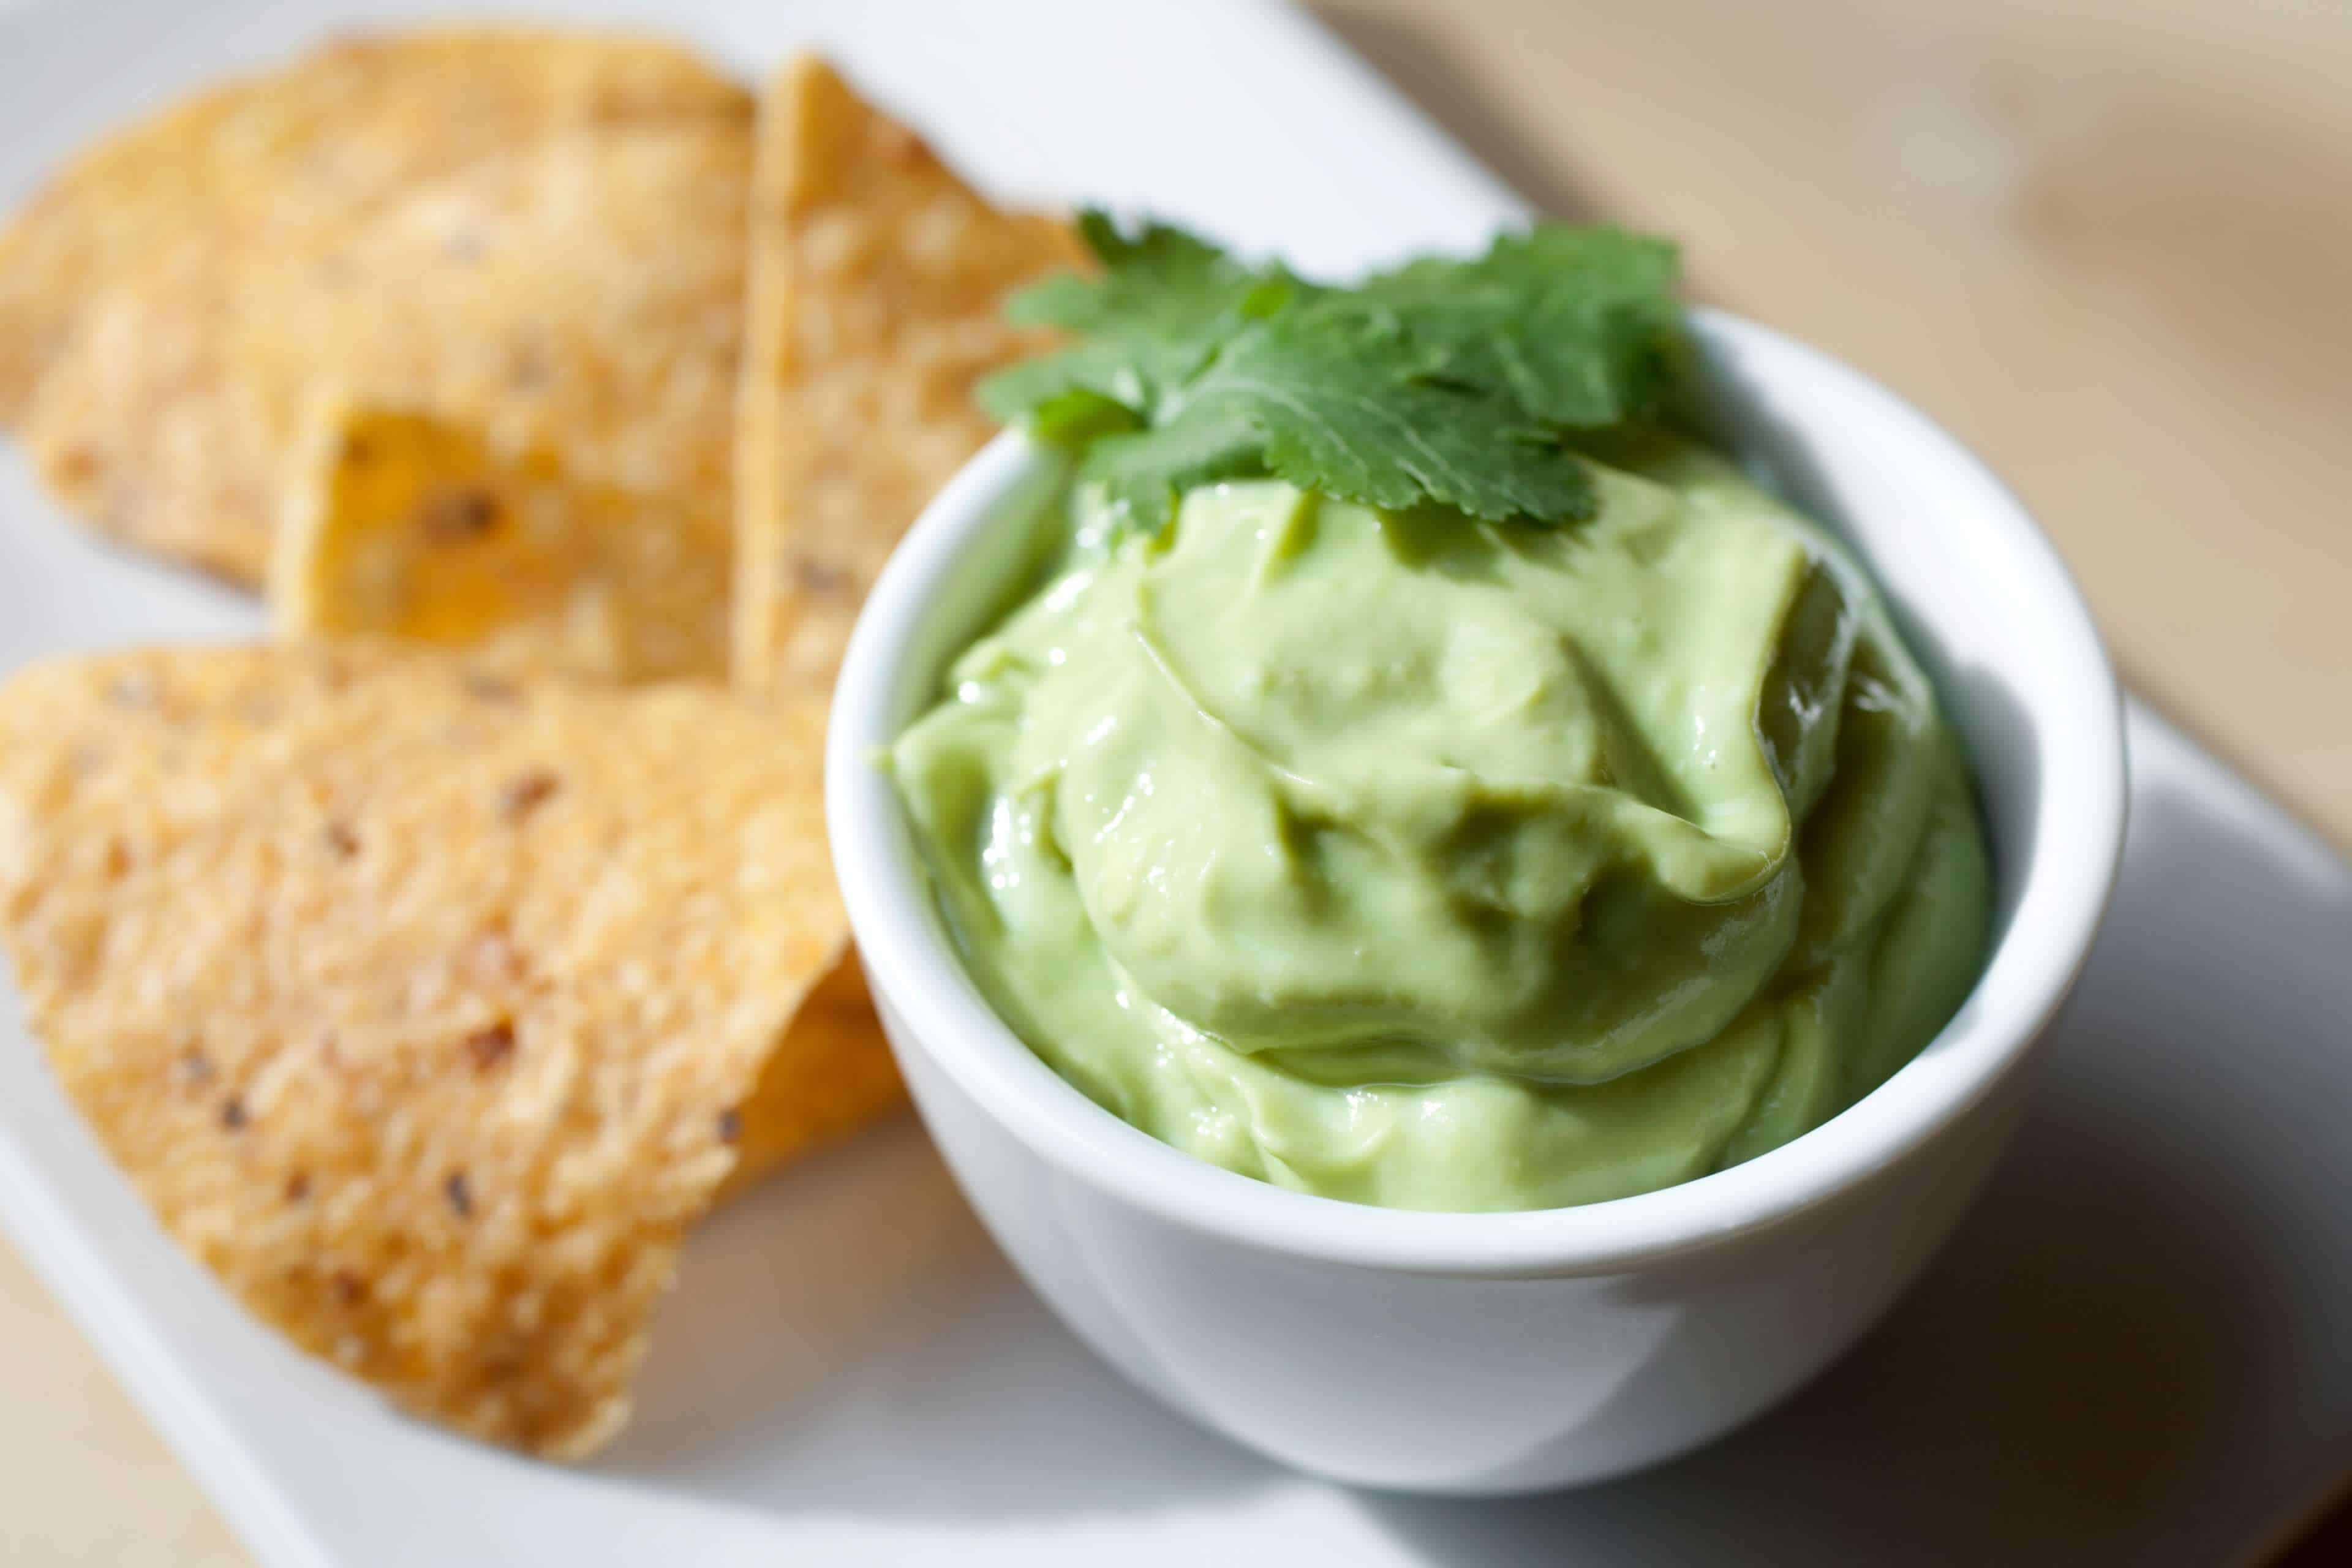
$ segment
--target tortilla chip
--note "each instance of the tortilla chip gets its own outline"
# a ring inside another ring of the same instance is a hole
[[[36,203],[0,240],[0,414],[22,414],[25,439],[44,478],[69,507],[110,536],[253,584],[265,573],[279,471],[313,373],[366,390],[377,368],[350,330],[313,353],[361,357],[258,376],[249,340],[274,341],[278,311],[340,287],[413,331],[419,312],[390,310],[418,280],[449,298],[478,246],[495,249],[468,313],[449,322],[435,343],[454,362],[453,332],[477,334],[467,351],[485,362],[502,353],[562,372],[560,353],[534,362],[530,338],[556,307],[532,313],[510,297],[519,248],[555,265],[554,287],[581,291],[645,283],[675,302],[643,269],[658,265],[635,226],[656,215],[672,219],[684,266],[714,265],[728,276],[728,315],[738,312],[749,100],[686,52],[641,40],[544,32],[461,30],[333,47],[275,76],[221,90],[100,147]],[[639,150],[600,162],[574,152],[531,163],[551,139],[572,144],[604,131]],[[431,270],[421,279],[383,272],[403,242],[375,230],[380,217],[414,245],[430,229],[445,254],[396,258]],[[551,221],[557,209],[580,225],[576,247],[605,257],[552,255],[546,234],[514,232]],[[665,200],[620,171],[663,162],[678,188]],[[677,130],[697,150],[658,154],[635,140]],[[596,213],[599,195],[635,205],[607,223]],[[732,374],[732,326],[717,351]],[[719,226],[715,247],[697,243],[703,225]]]
[[[264,1319],[420,1412],[480,1436],[560,1457],[587,1453],[614,1434],[681,1238],[754,1139],[799,1147],[895,1101],[898,1089],[866,1037],[795,1033],[790,1060],[770,1062],[787,1021],[845,952],[845,927],[821,837],[817,707],[755,710],[709,688],[509,683],[448,655],[355,644],[123,654],[37,666],[0,689],[0,896],[19,988],[61,1085],[172,1232]],[[776,1118],[755,1087],[790,1080],[801,1121]]]
[[[634,35],[459,26],[334,42],[282,69],[208,90],[109,137],[69,163],[0,234],[0,424],[19,418],[42,372],[69,339],[87,300],[145,271],[156,257],[184,246],[225,261],[276,251],[372,208],[412,184],[563,126],[696,117],[749,120],[750,96],[685,48]]]
[[[270,595],[278,627],[286,637],[378,635],[471,649],[478,662],[525,671],[557,669],[624,680],[725,671],[730,542],[723,521],[699,501],[679,511],[677,498],[575,480],[558,456],[543,449],[501,458],[472,429],[421,414],[351,405],[331,396],[320,402],[276,541]]]
[[[913,132],[863,101],[823,60],[803,57],[777,76],[760,105],[747,338],[738,429],[734,679],[741,689],[769,694],[829,689],[854,616],[887,556],[924,504],[994,431],[971,401],[972,384],[985,373],[1050,345],[1051,336],[1010,327],[1000,314],[1007,292],[1045,274],[1085,264],[1083,246],[1062,220],[996,211],[938,161]]]

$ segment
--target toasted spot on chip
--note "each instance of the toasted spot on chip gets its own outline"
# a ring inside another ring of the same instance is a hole
[[[1045,347],[1051,339],[1005,324],[1000,310],[1007,292],[1045,274],[1085,264],[1083,247],[1064,221],[997,211],[936,158],[912,132],[862,100],[824,61],[807,56],[779,73],[760,102],[746,343],[737,436],[734,677],[740,688],[766,694],[829,689],[854,616],[885,559],[924,504],[993,432],[970,395],[981,375]]]
[[[300,398],[256,381],[240,340],[294,275],[314,287],[385,285],[344,248],[380,214],[486,160],[517,160],[553,135],[691,125],[740,143],[748,134],[750,96],[685,49],[636,37],[520,28],[457,27],[333,44],[278,71],[207,92],[100,143],[67,169],[0,233],[0,424],[19,422],[43,479],[86,521],[121,540],[247,583],[262,577],[276,497],[275,477]],[[497,244],[496,214],[480,207],[453,212],[433,243],[444,269],[469,265],[461,238],[488,257]],[[475,344],[547,381],[562,370],[535,342],[515,336]]]
[[[37,665],[0,689],[0,915],[27,1015],[62,1087],[170,1231],[266,1321],[422,1413],[483,1437],[560,1457],[593,1450],[625,1419],[628,1385],[684,1233],[730,1175],[770,1148],[796,1150],[895,1104],[898,1086],[866,1013],[835,1020],[846,928],[823,847],[818,708],[753,709],[709,687],[532,681],[515,702],[486,703],[457,656],[355,643],[123,654]],[[507,810],[517,780],[562,779],[520,823]]]
[[[270,595],[277,626],[286,637],[378,635],[470,649],[478,664],[527,671],[556,669],[623,679],[724,673],[730,544],[725,519],[706,496],[640,491],[575,479],[562,458],[544,448],[501,456],[473,428],[422,413],[360,406],[329,396],[314,405],[312,429],[299,445],[272,563]]]
[[[516,1048],[516,1034],[511,1021],[501,1019],[496,1023],[476,1031],[466,1038],[465,1047],[477,1070],[488,1071],[502,1065],[513,1055]]]

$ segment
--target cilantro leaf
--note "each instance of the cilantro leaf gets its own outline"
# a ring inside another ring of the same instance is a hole
[[[1591,515],[1594,497],[1588,472],[1558,432],[1532,419],[1506,394],[1451,376],[1440,349],[1416,342],[1393,313],[1345,295],[1276,317],[1233,338],[1150,431],[1118,438],[1117,495],[1146,526],[1163,521],[1184,488],[1255,469],[1337,498],[1397,510],[1433,501],[1487,521],[1568,521]],[[1151,506],[1151,479],[1164,480],[1162,505]]]
[[[1008,301],[1007,316],[1020,325],[1062,327],[1083,340],[1066,349],[1006,369],[982,381],[977,394],[987,411],[1008,421],[1077,390],[1097,394],[1148,417],[1169,391],[1197,373],[1223,338],[1244,321],[1274,312],[1307,288],[1279,266],[1248,268],[1205,241],[1171,225],[1150,223],[1126,236],[1105,214],[1091,210],[1080,215],[1080,233],[1103,267],[1097,277],[1066,274],[1030,286]]]
[[[1056,326],[1079,333],[1108,332],[1208,321],[1234,306],[1265,275],[1243,266],[1217,247],[1172,225],[1148,221],[1131,236],[1122,233],[1108,214],[1089,208],[1078,216],[1079,234],[1102,267],[1099,277],[1064,273],[1021,290],[1008,305],[1007,315],[1018,324]]]
[[[1151,223],[1129,233],[1095,212],[1081,226],[1103,268],[1098,277],[1054,279],[1017,295],[1009,310],[1020,321],[1057,326],[1078,335],[1071,346],[987,378],[980,396],[1000,418],[1026,418],[1040,434],[1087,450],[1080,471],[1139,524],[1158,527],[1187,488],[1222,479],[1268,474],[1340,498],[1395,510],[1433,502],[1482,520],[1562,523],[1591,516],[1596,497],[1577,439],[1663,416],[1676,398],[1685,337],[1671,245],[1618,230],[1549,225],[1499,238],[1482,258],[1415,261],[1345,289],[1306,283],[1278,266],[1248,267],[1186,231]]]
[[[1370,279],[1359,291],[1411,320],[1416,338],[1444,353],[1449,375],[1501,386],[1534,418],[1577,428],[1595,429],[1658,415],[1670,398],[1678,366],[1683,312],[1674,292],[1679,264],[1669,242],[1613,228],[1549,225],[1497,238],[1485,256],[1475,260],[1423,259]]]
[[[1207,404],[1155,428],[1108,437],[1088,447],[1078,471],[1079,480],[1101,485],[1112,514],[1120,523],[1153,532],[1172,518],[1183,493],[1198,485],[1266,475],[1265,439],[1241,409]]]

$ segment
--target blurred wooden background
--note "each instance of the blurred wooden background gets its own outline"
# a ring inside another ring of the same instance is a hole
[[[2063,546],[2099,614],[2129,683],[2352,847],[2352,0],[2039,0],[2004,5],[1919,0],[1323,0],[1324,18],[1512,184],[1556,214],[1611,218],[1680,236],[1702,294],[1826,346],[1890,381],[1977,446],[2020,491]],[[246,1559],[40,1287],[0,1248],[0,1464],[8,1473],[0,1557],[12,1563],[230,1564]]]

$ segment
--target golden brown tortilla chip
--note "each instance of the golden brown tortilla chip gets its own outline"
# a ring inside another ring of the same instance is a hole
[[[970,395],[978,377],[1051,342],[1004,323],[1000,310],[1006,293],[1041,275],[1083,264],[1083,247],[1063,221],[996,211],[935,158],[914,133],[863,101],[823,60],[803,57],[777,76],[760,104],[746,348],[738,430],[734,678],[740,688],[767,694],[829,689],[853,617],[886,557],[923,505],[993,432]]]
[[[172,1232],[266,1320],[422,1413],[483,1437],[562,1457],[593,1449],[625,1419],[628,1386],[682,1237],[752,1142],[797,1144],[850,1125],[896,1099],[896,1081],[868,1056],[828,1066],[834,1034],[795,1034],[791,1060],[770,1062],[786,1022],[844,952],[845,925],[821,838],[817,708],[757,711],[709,688],[509,683],[447,655],[355,644],[123,654],[37,666],[0,689],[0,896],[19,989],[61,1084]],[[779,1121],[754,1088],[784,1078],[797,1086],[799,1122]]]
[[[564,305],[593,316],[581,329],[704,331],[701,311],[672,322],[632,311],[608,291],[645,288],[656,314],[686,289],[720,288],[729,320],[740,312],[741,212],[749,132],[745,95],[683,51],[642,40],[543,32],[465,30],[334,47],[278,75],[221,90],[102,146],[65,176],[0,238],[0,413],[19,413],[38,471],[69,507],[111,536],[248,583],[263,575],[280,469],[312,376],[412,397],[421,361],[470,384],[575,370],[558,345],[541,353],[535,337]],[[396,310],[417,287],[437,302],[465,301],[426,345],[385,345],[394,331],[415,331],[424,310]],[[284,340],[289,309],[311,330],[338,326],[297,366],[263,352]],[[666,288],[645,227],[667,222],[681,279]],[[535,309],[513,292],[519,269],[549,264],[551,296]],[[708,351],[734,369],[732,326],[720,342],[664,345],[683,357]],[[627,149],[602,158],[577,147],[602,132]],[[545,229],[558,216],[575,226],[567,252]],[[371,311],[385,318],[380,333],[356,330]]]
[[[423,414],[353,405],[331,396],[317,404],[277,538],[269,594],[278,627],[286,637],[377,635],[466,648],[481,663],[524,671],[558,670],[624,679],[725,673],[730,542],[724,518],[701,500],[576,480],[560,457],[542,448],[501,457],[470,428]]]
[[[104,139],[70,163],[0,231],[0,425],[19,418],[41,373],[68,341],[88,300],[145,271],[157,257],[184,247],[224,262],[300,246],[316,230],[346,222],[415,183],[563,127],[688,118],[749,119],[750,96],[687,49],[633,35],[459,26],[336,41],[278,70],[207,90]]]

